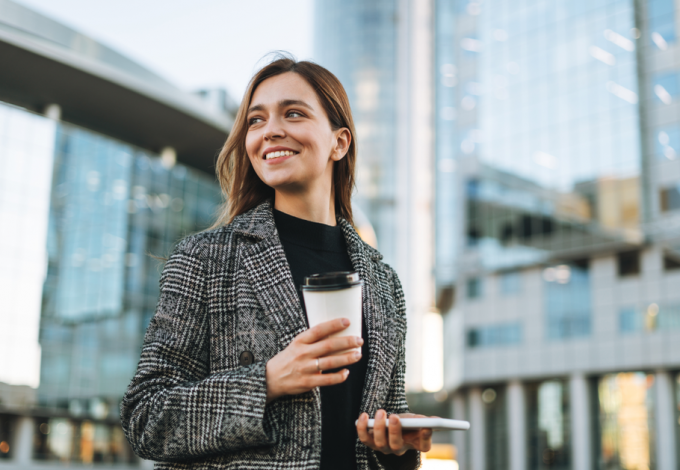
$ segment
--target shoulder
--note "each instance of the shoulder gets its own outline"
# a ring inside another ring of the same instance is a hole
[[[204,231],[189,235],[179,240],[175,246],[173,252],[173,256],[178,255],[190,256],[201,259],[207,257],[217,247],[224,247],[232,242],[233,234],[233,230],[228,224],[214,229]]]
[[[402,287],[398,275],[396,271],[393,267],[386,263],[381,260],[374,262],[377,270],[383,278],[388,285],[390,290],[394,294],[402,294]]]
[[[180,253],[204,259],[213,258],[225,259],[225,251],[229,252],[241,238],[250,240],[254,242],[271,237],[276,232],[271,201],[268,200],[243,213],[238,215],[229,223],[215,228],[202,231],[185,237],[176,244],[173,254]]]

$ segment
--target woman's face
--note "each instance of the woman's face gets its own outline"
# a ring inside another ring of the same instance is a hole
[[[311,86],[296,73],[288,72],[265,80],[257,88],[253,95],[247,115],[248,131],[246,137],[246,150],[254,170],[263,182],[276,190],[285,191],[304,191],[318,184],[331,187],[333,162],[342,159],[347,152],[351,138],[348,129],[332,130],[326,113]]]

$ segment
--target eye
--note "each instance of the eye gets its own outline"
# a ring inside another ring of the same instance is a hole
[[[297,111],[289,111],[287,114],[288,117],[295,118],[303,117],[303,114]]]
[[[248,120],[248,126],[256,124],[262,121],[262,118],[258,117],[253,117]]]

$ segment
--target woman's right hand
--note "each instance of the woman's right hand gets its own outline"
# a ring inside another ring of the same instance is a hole
[[[316,387],[334,385],[343,382],[347,377],[349,372],[346,368],[336,372],[323,374],[322,371],[346,366],[358,362],[361,357],[361,351],[350,351],[345,354],[331,355],[339,352],[361,347],[364,339],[354,336],[328,337],[345,329],[351,324],[347,318],[328,321],[298,334],[287,347],[269,360],[266,365],[267,403],[285,395],[295,395],[309,391]]]

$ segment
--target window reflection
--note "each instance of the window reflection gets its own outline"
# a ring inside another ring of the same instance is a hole
[[[652,456],[654,398],[654,376],[639,371],[606,375],[599,380],[597,393],[599,408],[600,443],[599,444],[600,468],[628,470],[645,470],[653,467]]]
[[[467,280],[466,290],[468,299],[480,299],[483,295],[483,282],[482,278],[478,277],[474,277]]]
[[[544,272],[546,325],[547,329],[547,339],[563,339],[575,337],[581,337],[589,335],[591,330],[591,293],[588,263],[583,262],[560,265],[546,268]]]
[[[42,418],[36,420],[33,454],[35,459],[51,461],[60,461],[64,463],[80,463],[84,464],[101,463],[133,463],[135,459],[126,441],[122,430],[119,425],[86,420],[80,421],[67,418]]]
[[[521,344],[522,338],[522,324],[515,322],[496,325],[492,325],[480,327],[476,327],[468,330],[468,347],[472,348],[483,347],[495,347]]]
[[[655,153],[657,158],[661,160],[675,160],[680,154],[680,125],[670,126],[658,129],[656,133],[655,146]]]
[[[528,423],[527,421],[528,437],[528,464],[530,470],[557,469],[571,469],[570,428],[569,423],[570,417],[568,388],[565,382],[556,380],[535,384],[528,384],[526,390]]]
[[[14,445],[12,430],[15,423],[15,420],[13,416],[4,414],[0,414],[0,460],[9,459],[13,457]]]
[[[680,210],[680,185],[670,187],[666,188],[662,188],[660,192],[660,206],[661,212],[667,212]]]
[[[668,43],[676,41],[675,18],[675,9],[674,0],[648,0],[647,5],[647,13],[652,40],[659,48],[663,50],[667,49]]]
[[[500,278],[500,288],[501,294],[505,295],[509,295],[518,294],[521,289],[521,277],[520,272],[516,271],[507,272],[501,273]]]
[[[619,313],[619,330],[623,333],[630,333],[646,331],[651,332],[659,330],[664,331],[675,330],[680,329],[680,304],[661,303],[663,304],[652,303],[641,308],[625,307]]]
[[[509,464],[508,459],[509,451],[508,444],[508,409],[506,388],[502,386],[486,388],[482,394],[482,400],[484,404],[486,440],[485,450],[487,462],[487,469],[492,470],[499,470],[508,468]]]
[[[676,73],[669,73],[655,76],[653,79],[653,91],[659,101],[664,104],[669,105],[680,95],[680,74]]]

